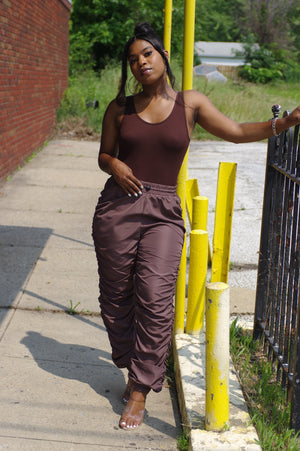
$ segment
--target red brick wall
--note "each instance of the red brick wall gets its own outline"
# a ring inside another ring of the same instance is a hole
[[[70,4],[68,0],[0,0],[0,179],[4,178],[24,162],[27,157],[40,148],[50,136],[55,124],[56,112],[61,97],[67,86],[68,78],[68,52],[69,20]]]

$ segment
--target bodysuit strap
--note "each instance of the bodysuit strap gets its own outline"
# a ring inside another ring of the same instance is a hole
[[[126,101],[124,114],[128,115],[129,114],[134,114],[136,113],[135,109],[133,95],[126,97]]]

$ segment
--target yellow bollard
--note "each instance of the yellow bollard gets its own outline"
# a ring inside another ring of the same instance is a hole
[[[195,0],[185,0],[184,23],[184,40],[183,73],[182,90],[192,89],[193,85],[193,68],[194,46],[195,13]],[[178,277],[176,285],[175,300],[175,314],[174,333],[184,333],[184,327],[185,302],[186,284],[186,241],[185,241],[182,254]],[[179,173],[177,184],[177,193],[181,200],[181,204],[184,220],[186,217],[185,211],[186,209],[186,188],[187,172],[188,150],[187,151]]]
[[[184,31],[183,54],[183,90],[187,90],[192,89],[193,85],[193,73],[194,51],[194,44],[195,22],[195,0],[185,0],[184,15]]]
[[[185,310],[186,288],[186,238],[185,236],[183,247],[180,266],[176,284],[175,299],[175,309],[174,332],[177,334],[184,332]],[[181,200],[182,216],[186,223],[186,213],[185,209],[186,201],[186,188],[185,184],[186,180],[187,164],[187,158],[185,158],[181,167],[177,181],[177,193]]]
[[[171,55],[171,39],[172,19],[172,0],[165,0],[164,15],[164,46],[165,50],[167,50],[169,54],[169,59]]]
[[[189,270],[188,293],[187,310],[186,333],[193,335],[199,335],[199,334],[203,327],[204,321],[205,297],[205,292],[207,272],[208,244],[208,235],[207,231],[201,230],[192,230],[190,234],[190,263]]]
[[[208,231],[207,230],[208,204],[208,198],[207,198],[203,196],[195,196],[193,199],[192,216],[191,230],[197,229],[204,230]],[[211,251],[210,246],[208,240],[208,262],[210,265],[211,261]]]
[[[195,0],[185,0],[184,25],[184,40],[183,73],[182,90],[192,89],[193,85],[193,66],[194,44],[195,12]],[[175,300],[175,318],[174,329],[175,333],[184,333],[184,327],[185,302],[186,286],[186,239],[183,248],[181,260],[178,277],[176,285]],[[186,187],[187,173],[188,149],[186,154],[179,173],[177,183],[177,193],[180,197],[183,217],[186,221]]]
[[[235,183],[237,163],[231,163],[221,162],[219,165],[218,184],[216,202],[215,221],[213,243],[212,272],[211,270],[211,282],[222,282],[227,283],[228,279],[229,261],[231,236],[232,220],[234,200]]]
[[[206,297],[206,402],[205,425],[206,430],[211,431],[220,431],[225,427],[229,419],[229,286],[221,282],[207,284]]]
[[[189,179],[187,180],[186,181],[186,206],[188,217],[190,224],[191,225],[192,225],[193,207],[193,198],[200,195],[199,190],[198,183],[197,179]],[[207,230],[200,227],[195,227],[203,230]]]
[[[208,198],[203,196],[195,196],[192,201],[193,202],[192,215],[192,223],[191,228],[192,230],[197,229],[203,230],[207,231],[207,227],[208,207]]]

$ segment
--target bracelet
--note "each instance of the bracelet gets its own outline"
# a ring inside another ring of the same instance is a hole
[[[274,118],[273,118],[271,122],[272,130],[273,135],[277,137],[280,134],[277,134],[276,127],[276,122],[278,118],[276,117]]]

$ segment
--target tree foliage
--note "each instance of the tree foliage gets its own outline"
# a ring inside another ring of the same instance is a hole
[[[243,4],[241,0],[198,0],[196,3],[196,31],[195,36],[196,40],[211,41],[222,41],[227,42],[240,40],[241,35],[241,31],[239,22],[239,18],[242,14],[243,9]]]
[[[258,42],[266,46],[272,46],[275,42],[280,49],[289,48],[293,40],[291,35],[292,27],[291,29],[292,20],[295,16],[296,5],[299,5],[299,0],[243,0],[243,6],[244,16],[240,19],[241,29],[246,33],[250,31],[256,36]],[[298,14],[298,21],[299,19],[299,12]]]
[[[119,61],[126,41],[132,35],[136,22],[148,21],[159,35],[163,37],[164,7],[164,0],[73,0],[72,5],[70,25],[70,71],[91,67],[97,70],[102,68],[113,60]],[[195,40],[218,41],[233,41],[242,42],[244,37],[250,32],[255,36],[255,40],[265,48],[277,52],[277,58],[282,48],[289,57],[296,55],[300,58],[300,46],[298,37],[300,30],[300,11],[299,0],[196,0]],[[184,0],[173,0],[172,29],[172,55],[181,56],[183,45]]]
[[[71,60],[71,66],[85,65],[90,62],[97,69],[102,67],[109,61],[113,59],[120,60],[125,43],[132,35],[136,23],[144,21],[148,21],[159,35],[163,37],[164,7],[164,1],[159,0],[73,0],[71,15],[70,48]],[[183,16],[183,9],[182,2],[178,0],[174,2],[173,21],[174,30],[181,21]],[[182,46],[180,38],[174,41],[174,50],[179,50]]]

